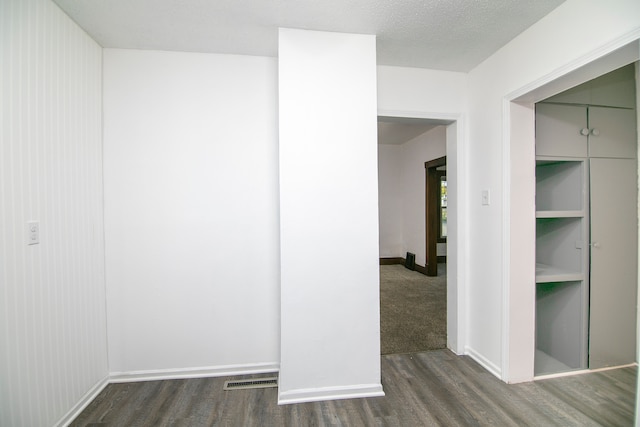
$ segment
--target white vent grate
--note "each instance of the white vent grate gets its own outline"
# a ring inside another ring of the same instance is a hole
[[[267,378],[257,378],[242,380],[231,380],[225,381],[223,390],[233,390],[250,389],[267,388],[278,387],[278,381],[277,377],[269,377]]]

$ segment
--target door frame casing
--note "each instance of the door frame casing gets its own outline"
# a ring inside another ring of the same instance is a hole
[[[448,228],[447,261],[447,347],[456,354],[461,355],[466,353],[467,313],[466,301],[467,277],[468,267],[467,262],[468,242],[460,237],[467,235],[468,214],[467,193],[467,142],[465,138],[466,116],[461,113],[440,113],[415,111],[378,109],[378,116],[389,117],[422,119],[438,121],[446,126],[446,151],[448,159]]]
[[[436,169],[447,164],[447,157],[444,156],[433,160],[425,162],[425,223],[426,257],[425,268],[427,276],[437,276],[437,266],[438,262],[437,249],[437,244],[440,239],[440,178],[443,174]]]

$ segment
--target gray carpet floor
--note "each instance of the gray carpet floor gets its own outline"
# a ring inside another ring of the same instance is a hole
[[[381,339],[381,354],[396,354],[416,352],[446,348],[446,267],[443,263],[438,269],[439,274],[435,277],[429,277],[415,271],[407,269],[402,265],[380,265],[380,271]]]

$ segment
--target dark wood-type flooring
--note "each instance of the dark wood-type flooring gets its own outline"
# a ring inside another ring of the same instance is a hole
[[[277,389],[222,391],[225,378],[211,378],[111,384],[96,398],[74,422],[73,426],[374,426],[627,426],[633,426],[637,368],[631,367],[507,386],[468,357],[458,357],[446,349],[422,353],[382,356],[382,380],[386,397],[355,399],[277,406]]]

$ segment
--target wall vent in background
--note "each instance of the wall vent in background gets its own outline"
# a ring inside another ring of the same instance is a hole
[[[277,377],[269,377],[267,378],[256,378],[241,380],[231,380],[225,381],[223,390],[233,390],[250,389],[278,387]]]

